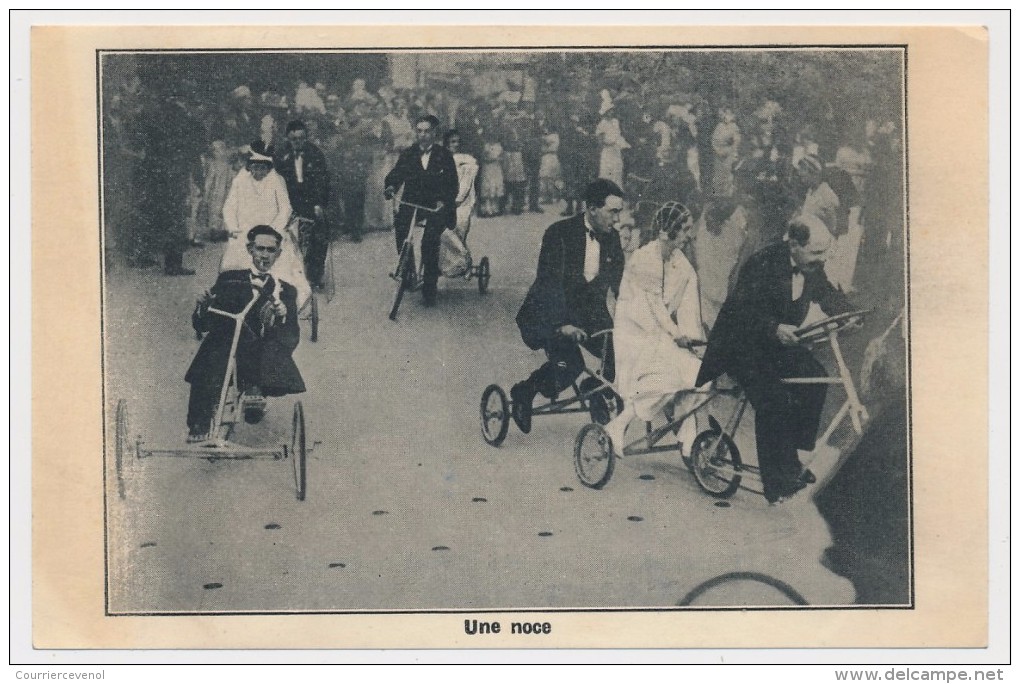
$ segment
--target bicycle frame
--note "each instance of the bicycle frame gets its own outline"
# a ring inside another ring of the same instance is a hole
[[[236,423],[236,413],[240,398],[240,391],[237,387],[237,378],[236,355],[244,320],[258,299],[258,295],[254,291],[250,300],[240,312],[235,314],[209,306],[208,312],[235,320],[235,327],[217,408],[210,425],[209,440],[202,443],[173,448],[153,447],[143,447],[143,443],[139,441],[136,445],[136,452],[139,458],[155,455],[175,456],[206,455],[214,454],[219,458],[239,458],[243,459],[269,456],[276,460],[285,458],[285,448],[256,448],[243,446],[233,443],[229,439]],[[228,401],[231,387],[235,388],[237,395],[233,401]]]

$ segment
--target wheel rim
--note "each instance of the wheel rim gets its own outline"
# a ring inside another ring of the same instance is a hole
[[[589,424],[582,429],[575,446],[575,469],[579,479],[584,485],[593,488],[601,488],[608,480],[611,475],[613,464],[613,454],[608,434],[599,426],[595,424]]]
[[[303,408],[299,401],[295,405],[292,426],[291,455],[293,463],[295,485],[298,500],[304,500],[306,489],[306,441]]]
[[[727,442],[722,435],[707,435],[699,438],[696,442],[692,457],[694,473],[700,485],[709,493],[721,495],[732,489],[734,480],[739,481],[739,476],[734,472],[736,468]]]
[[[490,277],[490,271],[488,257],[483,257],[480,262],[479,267],[479,288],[480,292],[484,293],[486,292]]]
[[[487,443],[497,446],[505,438],[509,421],[509,406],[505,395],[498,386],[493,385],[487,388],[484,393],[481,404],[481,425],[483,436]]]

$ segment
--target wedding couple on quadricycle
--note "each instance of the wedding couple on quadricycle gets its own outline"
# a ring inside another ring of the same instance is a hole
[[[697,274],[684,252],[694,239],[694,218],[682,204],[667,202],[654,214],[651,241],[633,252],[625,266],[616,228],[624,203],[621,189],[603,178],[587,186],[585,212],[550,227],[543,240],[536,279],[517,317],[523,340],[533,349],[544,349],[549,361],[512,389],[510,403],[495,384],[486,390],[482,403],[483,436],[493,445],[505,439],[508,412],[523,432],[530,432],[532,415],[588,410],[594,422],[581,429],[575,444],[575,466],[581,483],[599,489],[611,478],[615,457],[679,450],[703,488],[715,496],[730,496],[739,486],[742,474],[759,471],[765,496],[771,504],[785,500],[814,480],[814,475],[802,466],[796,450],[812,450],[828,384],[842,384],[849,396],[837,419],[849,414],[858,430],[865,416],[835,339],[839,330],[861,319],[862,313],[850,311],[849,301],[827,281],[823,268],[832,237],[824,224],[810,217],[797,217],[789,226],[785,240],[756,253],[746,263],[707,341],[701,315]],[[758,469],[741,463],[732,438],[748,401],[755,408]],[[695,414],[719,396],[737,397],[739,404],[725,431],[713,417],[699,435]],[[805,344],[829,339],[840,366],[840,378],[828,378]],[[813,301],[832,317],[801,328]],[[642,436],[628,441],[625,430],[636,417],[646,424]],[[586,367],[580,346],[600,359],[595,369]],[[743,389],[718,385],[714,380],[725,373]],[[618,296],[613,318],[606,302],[609,289]],[[575,397],[561,400],[558,394],[573,385]],[[537,393],[546,397],[550,403],[532,406]],[[652,421],[663,414],[666,424],[653,430]],[[674,444],[659,443],[675,436]]]

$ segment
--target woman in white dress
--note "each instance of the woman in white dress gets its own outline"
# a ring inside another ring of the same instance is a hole
[[[602,117],[596,128],[595,133],[601,146],[599,170],[599,177],[611,180],[621,187],[624,187],[624,172],[623,151],[632,147],[623,137],[619,121],[614,115],[614,108],[602,112]]]
[[[310,295],[311,289],[304,272],[303,261],[294,235],[287,229],[292,211],[284,179],[274,170],[272,153],[260,140],[252,143],[246,166],[234,178],[223,207],[224,226],[229,234],[219,271],[250,269],[252,264],[251,256],[247,250],[247,232],[257,225],[269,225],[283,236],[280,255],[271,271],[272,275],[293,285],[298,291],[297,303],[300,308]]]
[[[662,207],[652,220],[656,238],[633,253],[626,264],[614,317],[614,340],[617,384],[624,401],[623,411],[606,426],[615,451],[621,452],[624,444],[624,431],[634,417],[649,422],[672,401],[677,392],[694,389],[700,365],[701,344],[706,339],[700,311],[700,296],[696,272],[682,250],[689,245],[694,235],[694,220],[689,211],[679,203],[671,202]],[[687,454],[697,434],[696,422],[692,416],[679,427],[678,438]],[[674,405],[675,415],[685,414],[698,397],[687,395],[679,398]]]

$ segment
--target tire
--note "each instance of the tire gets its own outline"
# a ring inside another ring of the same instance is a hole
[[[483,392],[480,404],[481,430],[483,438],[490,446],[499,447],[507,436],[510,418],[509,402],[505,393],[499,385],[491,384]]]
[[[717,498],[728,498],[734,494],[740,486],[741,478],[740,472],[742,465],[738,449],[729,436],[717,430],[706,430],[696,438],[692,451],[693,473],[700,487],[709,494]]]
[[[488,286],[491,275],[489,260],[487,256],[481,258],[478,267],[478,289],[480,294],[484,294],[488,291]]]
[[[389,315],[390,321],[396,321],[396,315],[405,291],[408,287],[410,260],[410,250],[402,250],[395,275],[397,280],[397,288],[394,297]]]
[[[310,339],[311,342],[317,342],[318,338],[319,317],[318,300],[314,293],[310,297],[310,320],[311,324]]]
[[[128,466],[128,461],[131,457],[130,434],[130,425],[126,400],[120,398],[116,407],[116,424],[115,428],[114,461],[118,495],[121,500],[126,499],[126,470]]]
[[[580,481],[584,486],[594,489],[601,489],[610,479],[613,472],[615,460],[614,448],[608,435],[601,425],[590,423],[582,428],[575,439],[574,458],[575,471]]]
[[[307,457],[305,424],[302,404],[299,400],[294,406],[290,452],[293,464],[297,501],[304,501],[307,489]]]

